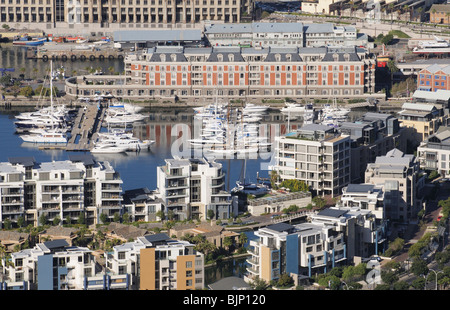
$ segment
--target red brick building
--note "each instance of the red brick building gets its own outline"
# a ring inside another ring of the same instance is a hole
[[[417,89],[420,90],[431,91],[435,91],[439,89],[446,90],[450,90],[450,65],[440,65],[434,64],[420,71],[419,71],[417,83]]]

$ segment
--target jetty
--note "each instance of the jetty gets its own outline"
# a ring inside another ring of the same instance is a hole
[[[94,146],[93,141],[97,139],[98,132],[100,131],[105,114],[105,109],[100,106],[94,105],[88,105],[88,106],[79,108],[78,113],[73,125],[71,133],[71,137],[66,146],[66,151],[90,151]]]

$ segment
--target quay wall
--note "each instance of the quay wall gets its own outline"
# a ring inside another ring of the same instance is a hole
[[[143,107],[154,108],[162,107],[169,108],[195,107],[203,104],[195,99],[190,100],[176,101],[170,98],[166,98],[158,99],[150,98],[147,100],[135,100],[137,101],[130,100],[129,102],[135,105]],[[30,98],[20,95],[16,97],[12,96],[5,96],[4,100],[0,99],[0,108],[13,109],[17,107],[20,108],[30,108],[38,106],[50,106],[50,98],[42,98],[34,97]],[[379,100],[378,108],[380,112],[400,109],[404,102],[408,101],[408,97],[404,99],[383,101],[385,100]],[[77,100],[70,96],[57,97],[56,103],[66,105],[70,107],[82,107],[87,104]],[[276,102],[264,103],[264,105],[276,108],[280,108],[285,106],[285,103],[280,100],[280,102]],[[206,104],[209,102],[203,102]],[[246,103],[240,103],[243,105]],[[316,105],[321,105],[320,103]]]

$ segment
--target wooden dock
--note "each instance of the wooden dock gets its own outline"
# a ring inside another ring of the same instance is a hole
[[[90,151],[94,146],[93,141],[97,140],[97,135],[101,128],[103,120],[105,113],[105,109],[100,108],[96,105],[90,105],[79,109],[78,113],[72,128],[71,137],[66,146],[66,151]]]

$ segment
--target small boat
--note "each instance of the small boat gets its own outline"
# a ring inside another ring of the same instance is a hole
[[[102,153],[103,154],[122,153],[126,152],[128,147],[126,146],[118,146],[117,144],[113,143],[99,143],[94,146],[94,147],[90,152],[94,154]]]
[[[46,144],[67,144],[67,137],[65,133],[65,132],[49,129],[51,130],[43,130],[42,132],[33,134],[25,135],[21,135],[20,137],[24,142],[37,144],[35,143]]]
[[[13,41],[13,45],[24,46],[36,46],[43,45],[47,40],[47,38],[31,38],[27,36],[25,36]]]

